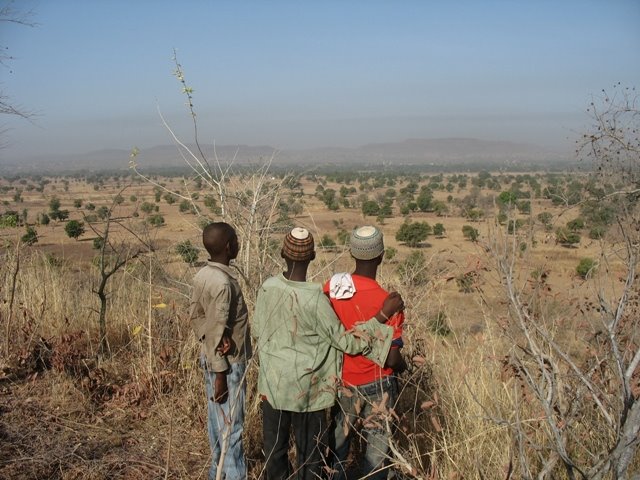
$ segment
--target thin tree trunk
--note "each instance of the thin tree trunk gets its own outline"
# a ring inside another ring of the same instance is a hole
[[[19,272],[20,264],[20,243],[18,240],[16,243],[16,252],[15,257],[16,261],[14,270],[12,274],[12,282],[9,306],[9,314],[6,325],[5,336],[5,355],[8,359],[10,347],[11,328],[13,319],[13,309],[15,297],[15,293],[17,281],[17,277]]]

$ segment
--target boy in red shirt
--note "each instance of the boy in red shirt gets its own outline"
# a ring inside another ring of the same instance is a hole
[[[400,311],[386,323],[394,328],[394,341],[383,369],[364,356],[343,354],[342,382],[347,392],[343,392],[334,411],[335,426],[333,451],[335,456],[333,467],[337,472],[333,478],[342,480],[346,478],[345,472],[350,443],[355,427],[361,420],[368,419],[363,428],[367,443],[362,475],[374,480],[387,478],[388,469],[384,468],[388,457],[390,432],[385,428],[385,422],[370,421],[383,402],[386,407],[392,408],[397,400],[398,389],[394,371],[401,371],[406,367],[400,351],[403,345],[401,336],[404,314]],[[353,231],[350,240],[350,252],[356,263],[354,273],[337,273],[323,286],[339,319],[348,331],[356,324],[366,321],[379,310],[388,294],[376,281],[376,274],[384,254],[383,232],[373,226],[364,226]]]

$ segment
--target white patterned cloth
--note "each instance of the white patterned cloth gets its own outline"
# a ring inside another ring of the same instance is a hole
[[[356,291],[355,285],[350,273],[337,273],[332,276],[330,280],[330,286],[329,290],[330,298],[337,299],[347,299],[352,297]]]

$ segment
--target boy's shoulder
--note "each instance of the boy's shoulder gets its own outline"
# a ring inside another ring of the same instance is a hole
[[[274,288],[281,290],[295,291],[303,293],[322,293],[322,284],[314,282],[304,282],[290,281],[285,279],[282,274],[279,274],[271,277],[264,281],[261,289],[266,290]]]
[[[218,284],[230,284],[230,278],[228,274],[220,268],[216,268],[215,264],[209,263],[206,265],[197,272],[194,278],[195,281],[214,282]]]

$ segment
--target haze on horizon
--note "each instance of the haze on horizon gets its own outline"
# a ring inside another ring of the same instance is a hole
[[[0,72],[0,89],[16,105],[37,114],[31,122],[12,116],[0,117],[4,147],[0,152],[0,160],[51,154],[71,154],[111,148],[124,149],[172,143],[157,113],[158,107],[182,140],[192,141],[192,125],[178,81],[173,75],[172,49],[176,49],[189,86],[193,88],[202,143],[268,145],[284,150],[330,146],[352,147],[375,142],[392,142],[412,138],[466,137],[527,143],[569,151],[575,138],[590,124],[585,111],[593,96],[616,83],[640,87],[640,2],[632,0],[551,2],[463,1],[456,2],[384,1],[268,2],[128,1],[88,2],[77,0],[24,0],[12,3],[14,9],[33,11],[34,28],[1,23],[0,43],[13,58]]]

